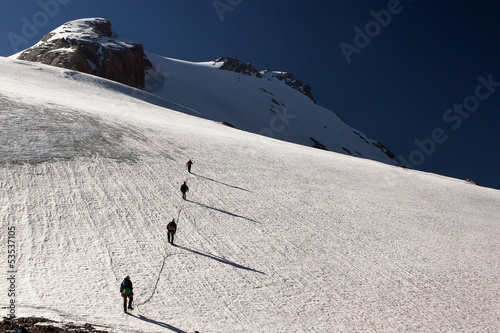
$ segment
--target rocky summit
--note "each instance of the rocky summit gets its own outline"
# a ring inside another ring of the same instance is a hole
[[[219,69],[224,70],[231,71],[242,74],[252,76],[259,78],[263,78],[266,74],[276,78],[285,83],[294,89],[302,93],[308,97],[316,104],[316,100],[314,98],[311,93],[312,88],[308,85],[302,83],[302,81],[295,79],[294,75],[290,73],[286,72],[278,72],[272,71],[268,69],[259,72],[253,65],[234,58],[228,57],[221,57],[213,61],[213,63],[219,65]]]
[[[152,65],[145,55],[141,44],[126,42],[112,31],[110,21],[103,18],[93,18],[91,19],[82,19],[68,22],[44,36],[36,45],[23,51],[18,57],[19,60],[37,62],[87,73],[122,83],[135,88],[143,89],[145,85],[145,70],[151,69]]]

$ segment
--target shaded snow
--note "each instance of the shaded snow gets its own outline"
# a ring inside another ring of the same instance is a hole
[[[380,143],[370,138],[361,140],[357,131],[348,125],[335,113],[314,103],[310,98],[296,90],[275,76],[281,72],[266,72],[262,78],[218,69],[224,62],[206,62],[196,63],[163,57],[147,52],[145,53],[154,66],[148,73],[150,78],[146,83],[146,89],[158,96],[197,111],[201,117],[231,124],[240,129],[274,138],[313,147],[317,141],[329,150],[375,160],[394,165],[399,163],[390,157],[379,147]]]

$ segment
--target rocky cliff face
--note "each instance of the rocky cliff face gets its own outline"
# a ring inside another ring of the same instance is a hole
[[[315,100],[311,93],[312,88],[308,85],[303,84],[300,80],[296,80],[293,74],[286,72],[274,72],[269,70],[259,71],[250,63],[245,63],[237,59],[229,57],[221,57],[213,61],[213,63],[219,65],[219,69],[224,70],[231,71],[242,74],[252,76],[259,78],[263,78],[265,74],[275,77],[289,86],[307,96],[316,104]]]
[[[141,44],[127,42],[111,31],[111,22],[102,18],[94,18],[90,19],[84,19],[68,22],[43,37],[40,42],[20,54],[17,59],[37,62],[78,71],[102,77],[137,88],[143,89],[145,85],[145,70],[151,69],[152,65],[145,55]]]

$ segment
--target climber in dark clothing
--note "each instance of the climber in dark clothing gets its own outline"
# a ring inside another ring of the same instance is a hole
[[[133,298],[133,286],[129,276],[128,277],[127,275],[121,284],[120,289],[121,296],[122,294],[123,302],[124,312],[127,312],[127,297],[129,301],[128,305],[128,309],[133,310],[132,304]]]
[[[182,197],[185,201],[186,199],[186,194],[189,190],[188,186],[187,185],[185,181],[181,186],[180,191],[181,189],[182,195]]]
[[[172,220],[172,221],[167,224],[167,229],[168,233],[167,234],[168,238],[168,242],[173,245],[174,245],[174,237],[176,230],[177,226],[175,222],[175,219]]]
[[[188,171],[190,174],[191,172],[191,166],[194,164],[191,160],[191,159],[186,163]]]

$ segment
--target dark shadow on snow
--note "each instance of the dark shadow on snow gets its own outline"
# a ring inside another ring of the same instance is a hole
[[[215,182],[229,187],[241,190],[252,193],[252,192],[246,189],[232,185],[218,181],[214,179],[204,176],[191,172],[193,173],[190,173],[198,177],[203,178],[207,180]]]
[[[198,250],[186,248],[187,247],[177,245],[178,248],[191,252],[195,254],[201,255],[220,262],[226,264],[230,265],[237,268],[246,270],[266,275],[264,272],[258,271],[258,270],[247,267],[241,265],[230,261],[221,257],[208,253],[204,253]]]
[[[212,207],[208,206],[204,204],[187,199],[185,200],[198,205],[199,205],[205,208],[213,210],[230,215],[231,216],[240,218],[245,219],[252,222],[259,223],[261,222],[259,222],[249,218],[226,211]]]
[[[175,327],[166,323],[161,322],[150,319],[142,315],[135,315],[129,312],[127,314],[131,316],[144,321],[150,323],[157,325],[161,327],[169,329],[172,331],[179,333],[184,333],[185,331]]]

